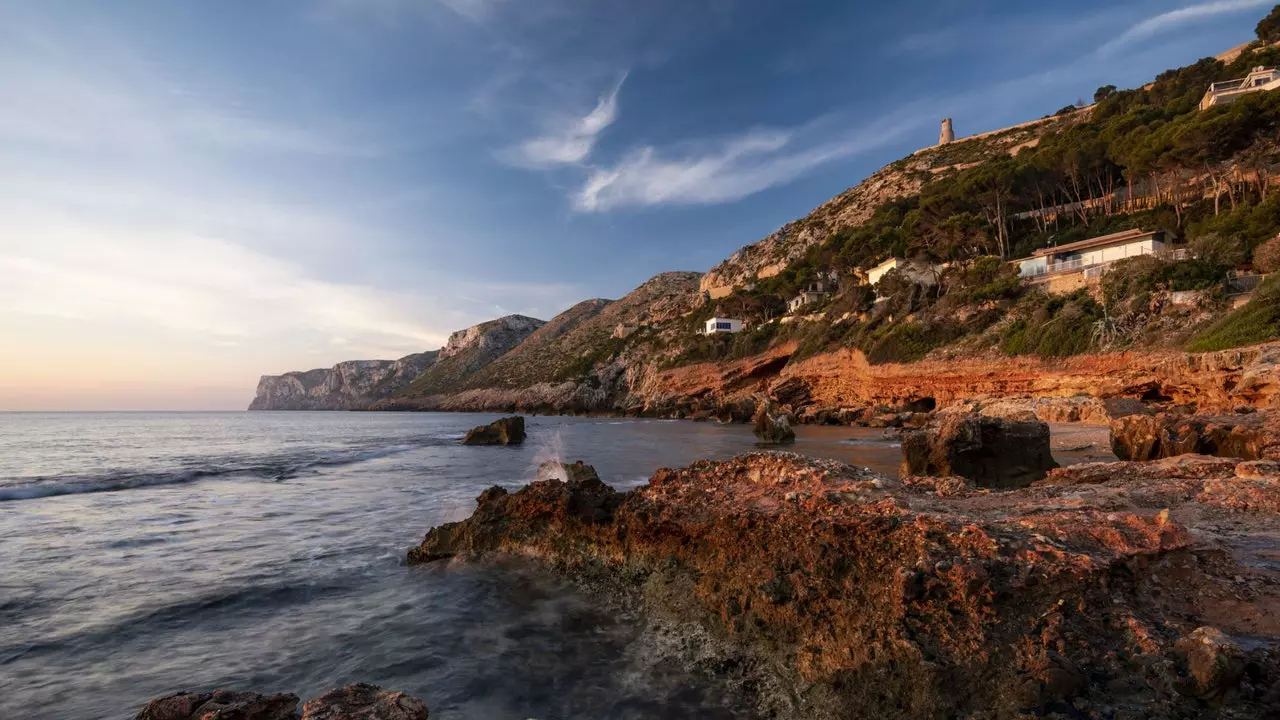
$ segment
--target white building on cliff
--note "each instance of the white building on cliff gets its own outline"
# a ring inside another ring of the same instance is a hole
[[[1211,84],[1200,102],[1199,109],[1203,111],[1216,106],[1229,103],[1246,94],[1273,90],[1280,87],[1280,72],[1275,68],[1269,68],[1260,66],[1253,69],[1245,78],[1215,83]]]

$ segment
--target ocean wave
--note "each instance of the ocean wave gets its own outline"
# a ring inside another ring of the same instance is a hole
[[[259,458],[202,458],[186,460],[185,467],[154,471],[114,470],[95,475],[72,475],[39,477],[23,480],[20,484],[0,486],[0,503],[76,494],[111,492],[191,483],[209,479],[239,477],[282,482],[322,468],[350,465],[395,455],[442,442],[436,438],[428,438],[418,442],[373,448],[322,451],[306,455],[300,454]]]

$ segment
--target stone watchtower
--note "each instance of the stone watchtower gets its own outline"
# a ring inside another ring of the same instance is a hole
[[[939,138],[939,145],[945,145],[954,142],[955,136],[951,117],[947,118],[942,121],[940,137]]]

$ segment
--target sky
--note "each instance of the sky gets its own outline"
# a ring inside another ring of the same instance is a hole
[[[941,117],[953,117],[959,137],[1041,117],[1107,86],[1138,87],[1159,72],[1245,43],[1272,1],[905,0],[889,3],[842,0],[225,0],[214,2],[62,0],[0,1],[0,410],[238,410],[247,407],[260,375],[323,367],[348,359],[393,358],[442,346],[451,331],[514,312],[547,319],[584,298],[618,298],[660,271],[706,270],[893,161],[936,141]]]

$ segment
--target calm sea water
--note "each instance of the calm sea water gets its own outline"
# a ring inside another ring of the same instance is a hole
[[[296,413],[122,414],[0,414],[0,718],[94,719],[131,717],[149,697],[189,689],[225,687],[311,694],[360,679],[407,691],[427,700],[433,719],[732,717],[720,698],[647,655],[627,618],[610,617],[553,580],[489,569],[403,566],[404,553],[432,526],[468,516],[480,491],[495,484],[514,487],[529,481],[539,461],[555,456],[594,464],[604,480],[621,489],[641,484],[660,466],[682,466],[701,458],[727,458],[753,448],[749,427],[700,423],[529,417],[529,442],[520,448],[468,448],[457,444],[464,431],[495,416],[453,414]],[[894,473],[899,450],[876,431],[841,428],[801,428],[796,450]],[[1084,459],[1093,451],[1085,449],[1061,459]],[[1082,444],[1069,436],[1058,445]]]

